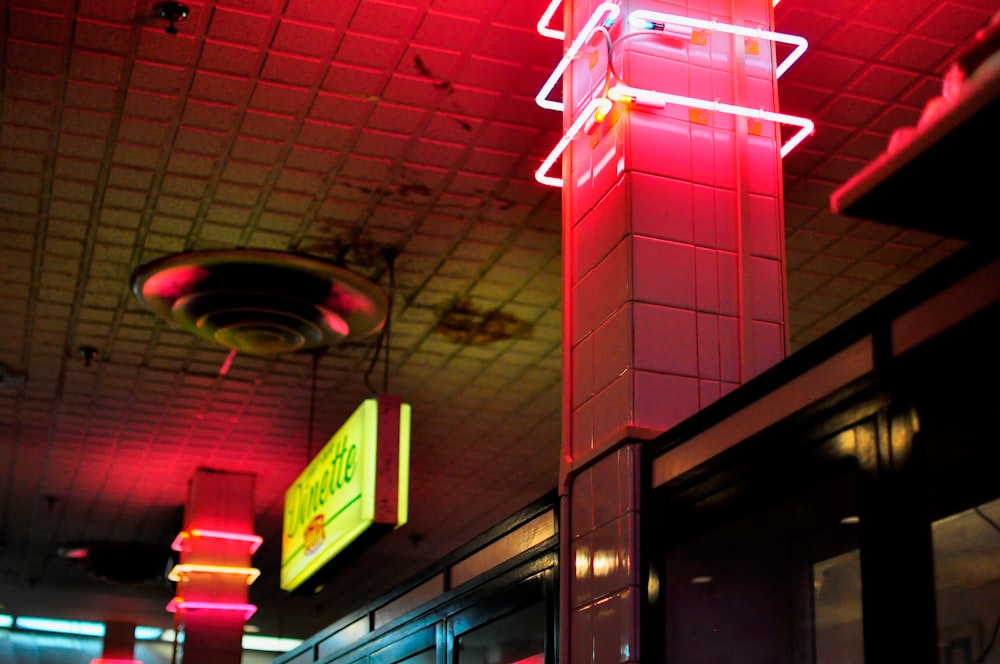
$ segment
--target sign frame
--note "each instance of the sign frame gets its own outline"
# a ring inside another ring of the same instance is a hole
[[[314,457],[285,493],[281,549],[280,588],[287,591],[295,591],[320,572],[339,554],[376,526],[391,530],[404,525],[408,518],[409,470],[411,407],[398,397],[381,395],[364,400]]]

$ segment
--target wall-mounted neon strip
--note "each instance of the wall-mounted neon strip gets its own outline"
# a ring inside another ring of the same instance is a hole
[[[162,636],[164,631],[163,628],[137,625],[135,628],[134,633],[134,638],[137,640],[157,640]]]
[[[560,140],[535,172],[535,178],[539,183],[551,186],[560,187],[564,184],[562,179],[547,175],[547,173],[569,144],[584,127],[592,122],[598,122],[611,110],[612,102],[604,96],[591,100],[570,126]]]
[[[563,40],[565,37],[565,32],[561,30],[556,30],[548,25],[554,15],[557,8],[562,4],[562,0],[551,0],[548,6],[537,23],[537,31],[543,36]]]
[[[196,572],[219,574],[224,574],[243,575],[247,577],[246,580],[247,585],[251,585],[260,575],[260,571],[258,568],[202,564],[192,564],[182,563],[174,566],[168,575],[168,579],[177,582],[182,581],[184,576],[190,573]]]
[[[242,638],[242,646],[244,650],[252,650],[268,652],[286,652],[295,648],[302,644],[302,640],[282,637],[276,637],[251,634],[244,634]]]
[[[794,62],[798,60],[808,47],[808,42],[803,37],[760,29],[750,28],[689,17],[646,10],[636,10],[629,13],[628,21],[631,26],[639,29],[663,31],[675,36],[682,33],[669,27],[672,26],[683,26],[689,29],[697,29],[722,32],[731,34],[794,45],[795,47],[775,69],[775,75],[778,79]],[[683,33],[690,33],[686,29]]]
[[[562,30],[558,30],[550,27],[549,24],[556,11],[562,3],[562,0],[551,0],[551,1],[542,15],[537,24],[537,31],[543,36],[563,40],[566,33]],[[779,4],[780,0],[773,0],[772,6]]]
[[[249,552],[251,555],[257,551],[264,539],[259,535],[212,530],[196,529],[191,529],[191,531],[181,531],[174,540],[171,546],[173,550],[182,551],[186,540],[193,537],[202,537],[247,542],[250,546]]]
[[[142,660],[134,659],[117,659],[97,658],[91,660],[90,664],[143,664]]]
[[[195,610],[210,610],[233,611],[240,611],[244,612],[244,620],[248,619],[256,612],[257,608],[254,604],[214,602],[187,601],[175,596],[167,605],[166,611],[173,613],[180,611]]]
[[[716,112],[726,113],[750,118],[766,120],[800,127],[799,131],[785,142],[781,148],[781,157],[785,156],[807,136],[814,131],[814,123],[808,119],[791,115],[694,98],[621,85],[614,85],[608,91],[608,97],[613,100],[629,102],[641,107],[662,108],[669,103]]]
[[[85,621],[77,621],[26,616],[19,616],[14,619],[14,625],[17,629],[68,634],[75,635],[104,637],[107,630],[104,623]]]
[[[598,5],[568,49],[559,63],[536,96],[536,103],[541,107],[551,110],[562,111],[564,107],[564,103],[549,100],[548,96],[562,76],[571,61],[583,46],[591,37],[599,22],[607,23],[616,20],[621,11],[618,5],[606,1]]]

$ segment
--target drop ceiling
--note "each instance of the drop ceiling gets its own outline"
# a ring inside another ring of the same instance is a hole
[[[534,104],[534,97],[561,56],[561,44],[534,31],[545,3],[522,0],[351,1],[253,0],[194,2],[174,35],[147,0],[27,0],[2,2],[0,161],[0,612],[132,621],[170,627],[170,590],[162,580],[125,584],[101,579],[57,553],[66,543],[102,541],[167,546],[179,528],[188,481],[199,466],[256,475],[257,532],[266,540],[253,559],[263,573],[250,592],[260,611],[250,620],[268,634],[303,638],[381,594],[557,485],[561,418],[561,192],[535,182],[533,172],[560,136],[561,117]],[[777,30],[806,36],[811,47],[780,81],[781,111],[814,119],[818,129],[783,162],[790,335],[794,352],[962,247],[964,240],[890,223],[839,216],[829,210],[830,193],[885,149],[894,129],[915,125],[959,47],[998,10],[995,0],[784,0],[775,8]],[[392,315],[387,353],[376,354],[376,339],[350,341],[320,351],[235,356],[223,375],[228,349],[185,332],[142,307],[129,287],[136,268],[173,252],[259,248],[304,253],[334,262],[391,291]],[[364,398],[386,389],[414,406],[410,522],[376,544],[314,597],[289,597],[277,587],[283,493],[311,456]]]

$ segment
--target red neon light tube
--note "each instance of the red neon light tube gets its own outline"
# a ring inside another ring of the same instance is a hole
[[[181,531],[174,540],[171,546],[173,550],[182,551],[184,542],[188,539],[194,537],[200,537],[247,542],[250,546],[249,553],[252,554],[256,552],[263,540],[261,536],[253,534],[237,533],[222,531],[199,529],[194,528],[189,531]]]
[[[176,597],[168,603],[166,609],[168,612],[175,613],[179,611],[198,610],[239,611],[244,611],[244,620],[248,619],[257,611],[257,606],[252,604],[219,602],[189,601]]]

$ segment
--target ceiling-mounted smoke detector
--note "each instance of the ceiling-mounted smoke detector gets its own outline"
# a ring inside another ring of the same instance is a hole
[[[168,1],[159,2],[154,6],[154,10],[159,17],[168,21],[169,23],[165,30],[169,34],[177,34],[176,23],[187,18],[189,14],[189,9],[187,5],[181,2],[166,0]]]
[[[380,331],[385,322],[388,300],[386,293],[362,276],[322,260],[302,255],[262,250],[220,250],[182,253],[163,258],[140,267],[132,277],[132,290],[141,303],[156,314],[195,335],[242,353],[265,355],[324,347],[346,340],[359,340]]]

